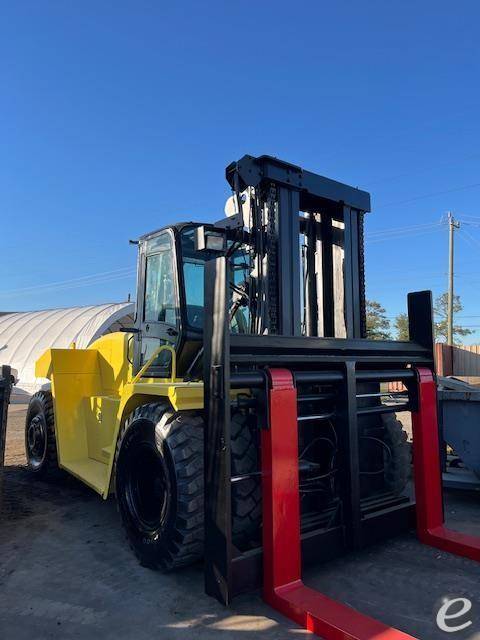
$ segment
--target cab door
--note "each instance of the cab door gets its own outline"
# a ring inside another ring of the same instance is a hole
[[[138,280],[137,317],[136,325],[139,330],[137,348],[135,352],[134,368],[137,372],[149,359],[161,343],[176,346],[179,333],[179,301],[174,239],[172,231],[166,230],[158,235],[141,242],[139,254],[139,276]],[[159,354],[149,369],[148,375],[154,377],[166,377],[170,375],[171,357],[170,353],[165,350]]]

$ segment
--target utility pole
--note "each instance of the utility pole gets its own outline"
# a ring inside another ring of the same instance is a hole
[[[454,230],[460,228],[460,223],[455,220],[451,212],[448,212],[449,234],[449,275],[448,298],[447,323],[447,345],[453,345],[453,316],[454,294]]]

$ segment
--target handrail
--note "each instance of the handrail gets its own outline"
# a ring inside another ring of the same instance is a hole
[[[171,382],[175,381],[176,377],[176,353],[174,347],[170,345],[160,345],[153,353],[149,359],[132,379],[131,384],[135,384],[141,378],[161,352],[165,350],[171,352],[171,373],[170,380]]]

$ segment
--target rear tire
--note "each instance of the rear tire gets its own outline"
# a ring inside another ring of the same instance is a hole
[[[51,393],[46,391],[39,391],[31,397],[27,411],[25,430],[25,447],[28,469],[38,477],[58,475],[59,471],[55,431],[53,400]]]

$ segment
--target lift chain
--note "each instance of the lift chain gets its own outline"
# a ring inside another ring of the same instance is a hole
[[[277,216],[277,192],[275,184],[271,183],[269,187],[266,202],[267,224],[267,271],[268,287],[267,291],[268,299],[268,317],[269,321],[268,332],[271,334],[277,334],[279,330],[278,323],[278,257],[277,253],[278,239]]]
[[[367,337],[366,317],[366,304],[365,281],[365,262],[364,239],[364,216],[363,212],[360,212],[358,218],[358,235],[359,257],[359,281],[360,303],[360,335],[363,339]]]

